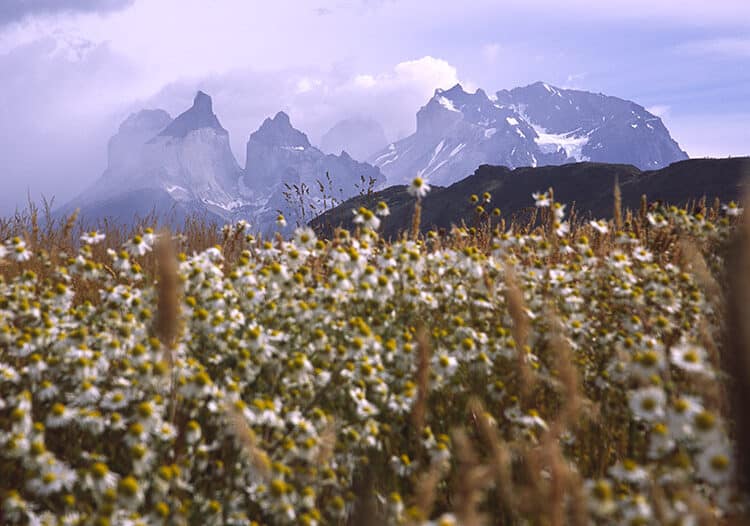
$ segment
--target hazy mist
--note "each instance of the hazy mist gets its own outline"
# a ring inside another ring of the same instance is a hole
[[[357,115],[378,120],[390,141],[408,135],[415,127],[415,114],[437,88],[461,82],[467,89],[483,88],[489,92],[542,80],[564,87],[574,87],[632,99],[662,116],[677,142],[692,156],[750,154],[746,128],[750,115],[750,4],[742,0],[724,2],[616,0],[597,7],[584,0],[489,1],[443,4],[423,0],[343,1],[282,1],[271,4],[242,0],[225,0],[209,3],[196,0],[89,0],[37,1],[3,0],[0,10],[0,213],[8,213],[25,202],[28,191],[34,200],[43,194],[62,204],[97,178],[106,166],[106,142],[129,113],[142,108],[164,108],[174,117],[189,106],[197,88],[212,95],[217,115],[230,134],[233,151],[242,166],[246,139],[266,117],[283,109],[314,144],[337,121]]]

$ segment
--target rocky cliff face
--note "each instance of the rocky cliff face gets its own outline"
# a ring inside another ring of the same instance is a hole
[[[672,138],[660,118],[652,114],[636,103],[615,97],[575,90],[559,89],[544,83],[539,82],[529,86],[497,92],[497,103],[516,109],[537,131],[537,143],[545,149],[561,147],[576,155],[579,160],[631,164],[641,169],[658,169],[677,161],[687,159],[687,155]]]
[[[644,169],[661,167],[688,157],[672,139],[661,121],[637,104],[617,98],[571,90],[562,90],[543,83],[537,83],[523,88],[499,92],[491,98],[481,89],[469,94],[458,84],[449,90],[436,90],[434,95],[417,114],[417,130],[414,134],[383,149],[369,159],[394,183],[406,183],[416,176],[424,177],[436,184],[449,184],[465,177],[481,164],[491,164],[511,167],[552,165],[584,161],[629,163]]]
[[[237,194],[237,185],[241,170],[231,151],[228,133],[221,125],[213,112],[211,98],[203,92],[198,92],[191,107],[173,120],[164,110],[144,110],[131,115],[122,124],[109,143],[108,167],[103,176],[81,195],[65,206],[63,210],[78,208],[92,220],[109,213],[124,221],[130,221],[135,211],[142,212],[148,203],[135,203],[134,196],[141,200],[150,195],[154,196],[152,209],[158,214],[166,215],[177,209],[187,212],[205,211],[213,217],[230,217],[234,209],[243,205]]]
[[[191,213],[204,213],[214,221],[249,220],[256,230],[267,233],[276,229],[276,218],[279,212],[288,216],[292,227],[298,211],[299,195],[294,195],[293,187],[310,190],[304,197],[307,215],[363,192],[369,184],[382,185],[385,179],[377,168],[354,160],[347,154],[327,155],[311,145],[306,135],[293,127],[288,116],[281,111],[272,119],[266,119],[259,129],[251,135],[247,145],[247,164],[244,170],[240,168],[230,148],[229,135],[213,112],[211,97],[199,91],[191,107],[173,120],[164,110],[144,110],[128,117],[110,141],[108,167],[103,176],[89,189],[61,209],[62,214],[79,207],[91,221],[107,215],[131,222],[134,212],[142,216],[152,210],[160,215],[182,218]],[[323,184],[323,194],[319,189],[318,180]]]
[[[306,135],[293,127],[288,116],[280,111],[271,119],[266,119],[259,129],[251,135],[247,144],[246,168],[240,183],[240,192],[245,198],[261,205],[266,212],[280,210],[291,219],[299,215],[300,195],[308,189],[303,201],[318,208],[326,198],[330,204],[332,198],[339,202],[365,191],[369,186],[378,187],[384,185],[385,179],[377,168],[354,160],[345,152],[339,155],[325,154],[310,143]],[[285,191],[290,195],[286,200],[280,198]]]
[[[141,159],[141,150],[144,144],[162,131],[172,122],[172,118],[165,110],[142,110],[129,116],[120,126],[117,134],[110,139],[108,145],[108,167],[103,177],[110,178],[124,178],[132,175],[138,169]]]

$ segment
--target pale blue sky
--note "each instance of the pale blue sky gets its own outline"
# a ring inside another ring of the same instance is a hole
[[[0,194],[0,212],[8,212],[24,202],[27,190],[36,198],[41,192],[64,202],[100,175],[106,164],[106,142],[126,114],[143,107],[163,107],[175,115],[188,105],[196,89],[201,88],[214,96],[215,111],[230,134],[237,159],[244,163],[244,143],[265,117],[283,109],[291,114],[292,122],[315,140],[338,120],[359,113],[381,121],[392,140],[413,131],[416,112],[437,87],[449,87],[456,82],[490,92],[543,80],[560,87],[573,87],[632,99],[658,113],[681,146],[692,156],[750,155],[750,3],[746,0],[611,0],[595,3],[588,0],[480,0],[456,2],[413,0],[280,0],[272,3],[250,0],[4,0],[0,5]]]

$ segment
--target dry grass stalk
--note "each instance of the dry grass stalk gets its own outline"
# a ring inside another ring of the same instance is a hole
[[[509,266],[505,266],[506,288],[506,301],[508,305],[508,310],[513,322],[511,330],[517,349],[517,364],[519,371],[519,378],[520,392],[522,401],[526,401],[533,385],[534,379],[526,353],[526,347],[530,326],[522,291],[518,286],[514,270]]]
[[[502,507],[507,510],[514,509],[514,498],[511,468],[511,457],[509,447],[500,439],[496,425],[490,420],[480,400],[473,397],[469,402],[468,407],[474,418],[479,436],[489,451],[490,460],[489,464],[495,479],[495,483],[501,502]]]
[[[414,215],[413,213],[410,232],[410,238],[416,241],[419,235],[420,228],[421,222],[421,215],[422,209],[421,200],[417,199],[415,202]]]
[[[553,330],[550,342],[550,350],[554,358],[558,377],[564,391],[564,397],[562,410],[558,417],[559,427],[557,437],[562,429],[574,427],[580,416],[582,402],[580,380],[577,369],[574,364],[574,358],[569,344],[562,331],[561,324],[557,318],[553,316]]]
[[[546,464],[549,475],[549,479],[545,493],[547,495],[538,495],[547,506],[541,506],[540,509],[546,508],[545,512],[547,521],[551,526],[561,526],[566,523],[565,519],[566,513],[566,495],[568,484],[568,469],[561,451],[557,437],[548,431],[543,438],[542,454]]]
[[[336,429],[335,420],[331,417],[330,417],[326,426],[320,435],[318,451],[315,460],[316,465],[321,466],[327,465],[333,456],[336,443]]]
[[[439,464],[433,463],[427,471],[422,474],[417,481],[415,487],[414,506],[419,512],[419,517],[427,518],[431,516],[437,496],[437,487],[443,476],[443,470]]]
[[[736,421],[740,483],[744,490],[750,491],[750,454],[744,445],[750,444],[750,415],[744,406],[750,398],[750,214],[745,213],[739,226],[732,252],[728,260],[728,278],[726,302],[726,322],[724,338],[724,368],[734,379],[732,399]],[[750,204],[750,193],[744,199],[745,210]]]
[[[160,232],[155,248],[157,263],[157,312],[155,317],[153,330],[168,354],[167,358],[171,365],[174,359],[172,353],[176,345],[180,329],[180,279],[178,273],[178,267],[174,244],[168,231]]]
[[[705,260],[696,245],[686,238],[681,238],[678,243],[681,264],[683,268],[693,275],[706,296],[707,300],[717,306],[721,303],[722,295],[722,291],[708,267]]]
[[[74,227],[75,227],[79,212],[79,209],[77,209],[67,218],[62,230],[60,242],[69,240]]]
[[[157,311],[154,320],[152,330],[162,344],[165,362],[167,362],[167,373],[170,378],[170,421],[174,423],[176,419],[177,403],[175,364],[175,350],[180,330],[180,287],[176,254],[170,233],[165,230],[159,235],[155,248],[157,267]]]
[[[480,462],[478,456],[464,430],[459,429],[453,432],[453,438],[458,466],[453,488],[453,494],[455,498],[454,510],[458,523],[464,526],[479,526],[486,523],[486,518],[481,515],[478,508],[485,490],[491,482],[492,478],[490,470]]]
[[[429,390],[430,360],[432,349],[429,334],[421,323],[417,328],[416,338],[418,355],[418,360],[416,376],[417,392],[417,397],[411,415],[412,423],[415,431],[418,435],[424,426],[425,415]]]
[[[271,462],[267,453],[258,447],[256,437],[254,432],[249,426],[241,412],[231,404],[227,404],[226,409],[226,414],[228,418],[229,429],[249,458],[253,467],[262,478],[268,479],[271,472]]]
[[[622,199],[621,192],[618,180],[616,177],[615,181],[613,193],[614,193],[614,198],[613,215],[615,226],[615,231],[621,231],[623,227],[622,210]]]
[[[569,504],[570,508],[569,513],[569,524],[576,526],[584,526],[589,524],[589,516],[587,506],[588,502],[584,490],[584,483],[579,473],[574,470],[568,470],[568,493],[570,497]]]

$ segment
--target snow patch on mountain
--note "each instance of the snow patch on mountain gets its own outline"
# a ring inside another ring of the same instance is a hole
[[[433,184],[450,184],[473,172],[479,164],[505,165],[511,168],[588,161],[627,163],[646,169],[662,166],[688,157],[670,136],[660,119],[633,102],[597,94],[559,88],[540,82],[525,87],[499,91],[490,98],[481,88],[469,94],[459,84],[447,90],[437,89],[433,97],[417,112],[417,131],[412,135],[394,143],[371,156],[371,162],[380,168],[392,183],[408,183],[415,175],[428,176]]]
[[[590,158],[582,153],[583,147],[587,145],[589,140],[589,135],[577,135],[575,131],[560,134],[548,133],[546,129],[538,125],[530,123],[537,135],[534,140],[542,152],[547,153],[553,153],[564,150],[567,157],[574,159],[578,162],[590,161]]]
[[[453,112],[461,112],[455,106],[453,102],[449,99],[443,96],[442,96],[437,99],[440,105],[446,109]]]

